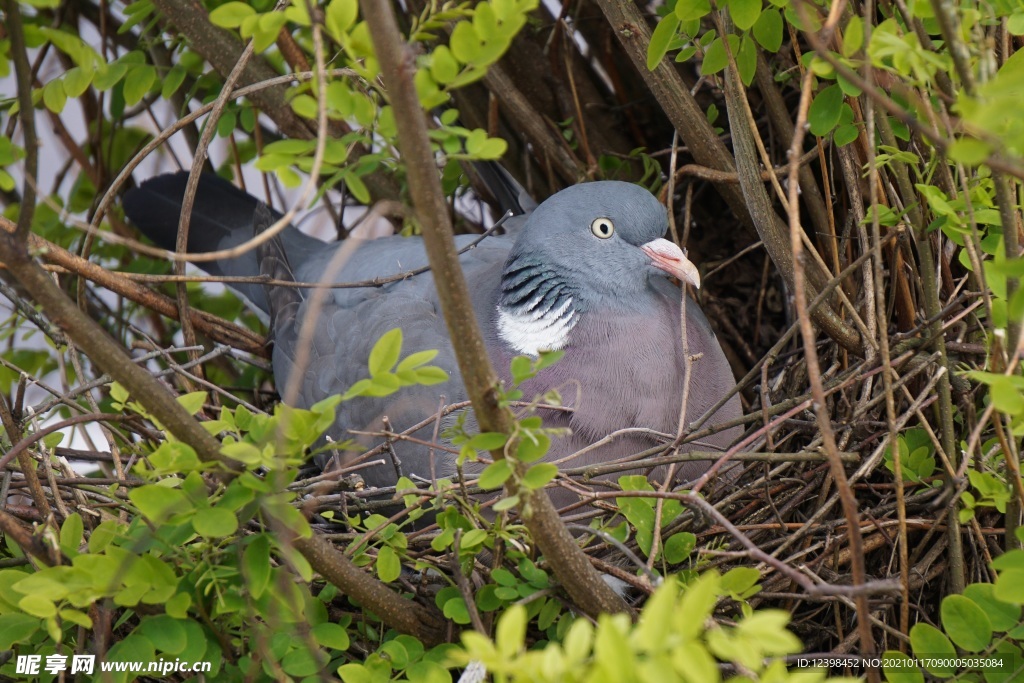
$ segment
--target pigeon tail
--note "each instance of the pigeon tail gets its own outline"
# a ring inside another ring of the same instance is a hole
[[[252,217],[258,200],[217,175],[203,173],[195,195],[187,245],[189,253],[202,253],[218,250],[225,236],[244,229],[246,237],[251,234]],[[125,195],[124,204],[126,214],[139,229],[158,246],[171,251],[175,250],[180,214],[189,174],[183,171],[151,178]]]
[[[203,173],[197,186],[189,228],[188,253],[205,253],[237,247],[250,239],[254,229],[253,218],[260,201],[219,176]],[[124,199],[125,213],[135,226],[157,245],[171,251],[175,250],[180,215],[189,173],[183,171],[154,177],[127,193]],[[323,251],[324,243],[288,226],[278,236],[289,264],[297,267],[312,255]],[[255,250],[250,250],[236,257],[201,263],[201,267],[213,276],[256,277],[261,273]],[[262,285],[251,283],[230,283],[231,287],[260,311],[269,312],[269,304]],[[280,214],[264,206],[270,224],[282,218]]]

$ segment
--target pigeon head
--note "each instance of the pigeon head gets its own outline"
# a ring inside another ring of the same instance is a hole
[[[504,266],[498,303],[498,329],[504,339],[520,352],[533,353],[542,348],[558,349],[565,345],[571,328],[589,311],[638,310],[651,305],[654,292],[651,280],[671,276],[699,287],[698,271],[677,246],[662,238],[668,227],[666,210],[650,192],[636,185],[617,181],[600,181],[572,186],[559,192],[540,204],[529,216]]]

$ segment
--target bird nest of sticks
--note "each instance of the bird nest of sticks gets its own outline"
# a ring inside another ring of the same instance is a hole
[[[809,368],[784,286],[763,253],[737,246],[735,232],[708,225],[694,234],[694,248],[709,275],[699,297],[734,368],[744,406],[744,436],[725,457],[704,453],[716,476],[670,484],[652,479],[649,519],[621,510],[624,498],[616,476],[643,466],[692,458],[668,442],[661,451],[641,454],[645,460],[566,469],[550,485],[579,493],[582,502],[561,512],[597,569],[621,582],[630,600],[639,606],[664,574],[681,571],[754,566],[761,568],[760,590],[744,596],[751,605],[780,607],[794,614],[793,627],[811,653],[855,653],[853,595],[869,591],[872,621],[884,636],[880,649],[895,648],[899,630],[897,598],[904,565],[913,607],[929,614],[947,591],[943,581],[949,567],[949,490],[941,485],[944,456],[931,423],[939,378],[935,354],[925,350],[923,329],[887,330],[891,363],[900,379],[889,387],[881,380],[881,354],[861,359],[823,335],[817,339],[820,370]],[[394,503],[410,491],[364,489],[357,465],[329,476],[308,470],[290,487],[315,530],[340,548],[372,547],[375,537],[389,528],[404,532],[407,552],[398,583],[422,601],[434,601],[443,584],[436,575],[448,573],[468,597],[504,563],[514,570],[506,552],[493,548],[464,559],[461,572],[451,559],[460,554],[458,543],[437,545],[442,532],[429,516],[408,523],[414,507],[457,508],[483,526],[494,522],[494,515],[470,512],[481,506],[475,476],[467,475],[439,502],[420,500],[408,507]],[[160,376],[184,393],[195,388],[212,391],[204,414],[216,417],[215,404],[239,401],[253,410],[270,410],[276,400],[264,360],[223,344],[206,349],[165,346],[123,317],[88,287],[85,300],[99,313],[127,324],[126,336]],[[40,483],[16,474],[5,479],[6,492],[40,496],[64,518],[75,511],[91,518],[122,505],[136,481],[130,473],[137,454],[55,446],[56,465]],[[981,509],[964,534],[966,574],[976,581],[988,578],[1002,514]],[[26,404],[24,388],[34,385],[22,374],[6,417],[10,425],[75,399],[96,382],[63,391],[50,387],[48,399]],[[900,433],[900,447],[914,452],[914,469],[903,471],[905,490],[898,496],[891,455],[884,444],[891,425]],[[500,517],[509,547],[536,560],[536,551],[511,510]],[[811,372],[818,372],[835,446],[825,444],[812,393]],[[118,416],[118,427],[144,440],[161,438],[144,419]],[[984,355],[981,345],[951,341],[950,350],[969,364]],[[40,506],[14,503],[6,508],[15,518],[43,522]],[[973,414],[970,385],[956,377],[952,384],[964,415]],[[843,498],[854,496],[860,533],[852,536]],[[67,462],[99,464],[102,472],[82,477]],[[906,565],[900,563],[896,544],[905,533],[911,549]],[[854,558],[862,560],[867,586],[854,587]],[[95,487],[115,483],[123,488],[112,498]],[[202,379],[200,365],[208,377],[231,376],[235,385]],[[837,481],[834,458],[839,458],[846,477]],[[386,460],[386,446],[368,455]],[[358,518],[363,527],[338,522]],[[893,408],[891,424],[886,404],[891,397]],[[21,312],[35,316],[27,302]],[[673,553],[664,552],[674,535]]]
[[[693,459],[670,440],[661,452],[641,454],[646,461],[564,469],[549,486],[569,488],[584,502],[562,512],[596,567],[625,586],[632,601],[639,605],[667,572],[757,565],[761,570],[760,590],[745,597],[753,606],[779,606],[794,614],[793,626],[809,652],[838,653],[857,651],[853,595],[868,591],[871,620],[884,636],[879,649],[895,648],[900,637],[899,591],[910,596],[910,608],[930,614],[947,590],[951,490],[940,475],[953,467],[942,452],[933,410],[941,376],[936,354],[927,348],[929,320],[920,319],[903,331],[873,327],[871,358],[858,357],[824,335],[816,335],[818,367],[810,368],[791,300],[767,256],[732,230],[717,228],[713,211],[696,218],[702,229],[692,231],[690,254],[707,275],[699,296],[732,365],[743,402],[743,436],[725,457],[704,453],[718,476],[668,484],[654,477],[646,541],[634,518],[620,509],[625,498],[614,476],[647,465]],[[438,573],[447,573],[470,593],[508,558],[493,548],[461,563],[451,561],[453,547],[435,544],[442,532],[427,517],[407,525],[412,510],[394,503],[411,492],[362,488],[356,465],[330,476],[308,470],[290,487],[315,530],[343,550],[364,542],[370,550],[376,534],[395,524],[407,535],[407,563],[396,582],[421,601],[436,598]],[[209,348],[165,346],[88,287],[83,301],[97,314],[122,323],[126,345],[135,347],[157,374],[183,394],[196,388],[212,391],[205,415],[214,418],[217,403],[229,404],[243,394],[251,411],[269,410],[275,400],[265,359],[222,343]],[[141,482],[130,474],[137,453],[56,445],[49,452],[57,457],[40,482],[9,471],[4,481],[8,514],[26,521],[43,522],[46,507],[65,518],[74,511],[94,519],[126,503],[125,492]],[[4,416],[8,429],[78,398],[103,379],[87,383],[79,368],[78,381],[63,375],[64,390],[46,386],[44,399],[26,400],[26,389],[45,386],[22,373]],[[988,580],[1002,514],[981,508],[965,529],[962,557],[971,580]],[[985,346],[968,341],[970,329],[961,319],[971,300],[952,296],[940,323],[958,330],[947,349],[969,367],[984,358]],[[475,476],[467,474],[435,510],[479,508]],[[911,454],[899,493],[886,440],[891,430],[899,433],[899,446]],[[974,416],[975,398],[967,381],[952,376],[953,395],[963,416]],[[139,417],[117,416],[118,427],[144,441],[162,436]],[[44,330],[50,327],[16,291],[4,293]],[[526,556],[537,556],[521,528],[507,540]],[[886,335],[894,382],[883,382],[882,336]],[[96,493],[96,484],[121,484],[116,496]],[[352,516],[375,523],[356,528],[338,521]],[[814,383],[824,394],[823,412],[815,413]],[[657,550],[679,534],[673,558]],[[901,562],[896,541],[904,534],[910,553]],[[515,510],[502,515],[501,524],[516,530]],[[82,262],[69,258],[57,269],[74,272]],[[70,462],[100,467],[85,477]],[[204,381],[199,366],[208,377],[227,376],[235,383]],[[826,415],[833,442],[827,443],[820,424]],[[854,565],[859,560],[866,575],[855,583]],[[474,517],[482,525],[494,520],[493,514]],[[98,425],[108,418],[96,413],[91,417]],[[387,458],[386,447],[369,456]],[[853,498],[854,516],[843,504]],[[860,531],[851,536],[851,518]],[[67,424],[89,422],[78,416]]]

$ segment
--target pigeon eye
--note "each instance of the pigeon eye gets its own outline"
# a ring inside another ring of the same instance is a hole
[[[594,220],[591,225],[592,233],[597,237],[603,239],[607,239],[611,237],[614,232],[614,223],[608,218],[601,217]]]

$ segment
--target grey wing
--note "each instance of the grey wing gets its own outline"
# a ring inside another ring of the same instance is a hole
[[[449,376],[448,381],[437,385],[402,387],[397,393],[383,397],[357,397],[340,404],[335,424],[328,433],[336,442],[353,438],[349,430],[380,431],[384,415],[398,432],[404,430],[436,413],[442,395],[448,403],[465,400],[465,392],[430,272],[381,287],[333,290],[318,309],[313,296],[307,295],[297,313],[295,325],[275,330],[274,368],[279,390],[283,392],[296,371],[296,361],[303,341],[302,320],[315,320],[309,332],[308,360],[302,373],[298,407],[308,407],[320,400],[344,392],[359,380],[369,377],[368,362],[370,351],[382,335],[396,327],[403,330],[402,358],[417,351],[438,350],[438,354],[431,364],[441,367]],[[420,239],[390,238],[366,243],[356,250],[334,280],[349,281],[389,276],[426,263]],[[462,256],[472,290],[479,293],[495,286],[508,248],[506,240],[496,239],[490,245]],[[431,470],[429,449],[417,444],[399,441],[394,447],[402,463],[403,474],[429,477]],[[395,471],[391,464],[360,471],[369,486],[388,486],[395,482]],[[300,279],[316,279],[311,271],[322,270],[332,254],[326,253],[313,262],[300,265],[296,274]],[[489,315],[487,297],[478,297],[478,316]],[[357,439],[366,448],[378,442],[380,438],[362,436]],[[416,437],[426,440],[432,438],[433,426],[426,427]],[[441,462],[435,469],[439,474],[452,468]]]

